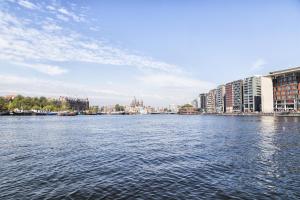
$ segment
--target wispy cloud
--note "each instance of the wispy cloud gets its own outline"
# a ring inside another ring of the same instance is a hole
[[[0,92],[23,94],[29,91],[33,94],[38,95],[44,95],[50,97],[55,97],[67,95],[73,96],[99,98],[128,97],[127,95],[120,92],[114,90],[94,88],[89,86],[73,83],[68,83],[60,81],[51,80],[47,80],[35,78],[22,77],[14,75],[4,74],[0,74]],[[30,90],[27,89],[30,88]]]
[[[267,65],[267,62],[263,59],[259,58],[261,59],[256,60],[253,64],[251,68],[251,71],[257,71],[262,70],[266,63]]]
[[[72,12],[71,12],[64,8],[60,8],[58,9],[57,10],[57,11],[64,15],[69,17],[76,21],[77,22],[83,21],[83,18],[80,17]]]
[[[31,2],[26,0],[16,0],[17,3],[21,6],[25,8],[35,10],[35,9],[39,9],[39,6],[38,6]]]
[[[195,79],[178,75],[164,74],[150,74],[152,75],[147,75],[136,78],[146,84],[158,87],[165,87],[170,88],[168,87],[177,88],[181,88],[185,89],[190,88],[197,88],[197,90],[207,90],[214,87],[215,86],[213,83],[202,81]]]
[[[153,105],[167,105],[170,103],[174,103],[179,104],[184,102],[188,102],[199,92],[207,90],[214,87],[214,84],[207,82],[203,82],[188,78],[182,78],[168,75],[158,76],[153,75],[140,78],[139,84],[132,86],[122,86],[108,83],[110,84],[95,87],[95,86],[80,84],[72,82],[59,81],[50,79],[43,79],[7,74],[0,74],[0,95],[11,94],[21,94],[26,95],[54,97],[64,96],[87,97],[95,101],[107,104],[119,103],[122,102],[126,104],[135,96],[142,98]],[[175,88],[171,83],[175,84]]]
[[[67,73],[72,74],[72,67],[68,67],[68,71],[65,67],[70,62],[76,67],[92,63],[104,68],[117,67],[130,67],[137,70],[140,76],[136,79],[133,86],[128,83],[116,84],[108,84],[102,87],[98,85],[96,87],[76,84],[69,82],[35,79],[11,75],[0,75],[0,92],[11,92],[22,93],[30,91],[33,94],[51,96],[67,95],[74,96],[78,95],[92,98],[109,99],[113,98],[124,99],[128,102],[131,97],[135,95],[145,98],[153,102],[157,101],[157,104],[180,103],[188,101],[199,92],[213,88],[214,84],[207,82],[197,80],[188,76],[181,67],[140,54],[134,52],[121,47],[117,47],[112,43],[96,37],[90,37],[81,32],[77,29],[73,29],[69,24],[80,26],[86,24],[86,19],[83,14],[72,9],[58,4],[57,1],[51,1],[47,4],[40,2],[34,4],[28,0],[8,0],[10,6],[17,4],[26,10],[23,12],[11,12],[0,7],[0,61],[17,65],[52,76],[63,75]],[[90,29],[95,29],[94,24]],[[28,15],[22,15],[27,12]]]
[[[99,39],[86,37],[78,32],[68,28],[60,26],[58,21],[52,21],[50,24],[47,18],[43,19],[37,23],[36,21],[29,19],[22,19],[17,15],[0,9],[0,59],[7,59],[8,61],[21,60],[24,62],[39,62],[46,63],[50,61],[57,62],[77,62],[75,61],[106,65],[123,66],[128,66],[140,69],[147,69],[172,72],[180,71],[180,68],[174,65],[159,61],[152,58],[135,54],[121,48],[117,48],[110,44]],[[50,10],[47,12],[53,12],[57,15],[61,15],[62,18],[71,18],[77,22],[81,21],[81,18],[65,8],[54,5],[51,5],[42,10]],[[16,1],[20,4],[27,8],[34,8],[38,7],[28,1]]]
[[[14,62],[13,64],[20,66],[23,66],[28,68],[33,69],[42,73],[44,73],[52,76],[55,75],[60,75],[64,74],[68,72],[69,71],[61,67],[57,66],[50,65],[38,63],[28,63]]]
[[[202,92],[205,92],[217,86],[213,83],[205,81],[201,81],[188,76],[184,76],[179,74],[170,74],[161,73],[157,74],[147,74],[136,78],[140,81],[143,88],[151,88],[145,93],[142,92],[140,96],[146,97],[147,98],[151,98],[154,102],[156,99],[160,102],[171,102],[177,104],[184,102],[188,102],[198,94]]]
[[[46,31],[51,32],[58,31],[63,29],[62,27],[54,23],[49,22],[45,22],[43,26],[42,24],[42,28]]]

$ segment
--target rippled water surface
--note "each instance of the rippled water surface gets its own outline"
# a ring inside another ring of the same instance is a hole
[[[300,199],[300,118],[206,116],[148,115],[146,116],[88,116],[66,117],[0,117],[0,199],[181,199]]]

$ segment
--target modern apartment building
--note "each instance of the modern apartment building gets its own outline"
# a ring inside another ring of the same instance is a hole
[[[283,112],[290,111],[300,111],[300,67],[296,67],[298,68],[293,68],[285,70],[270,72],[269,77],[271,77],[273,81],[274,110],[277,111],[285,111]]]
[[[259,76],[252,76],[254,77],[245,78],[243,84],[243,92],[244,112],[260,112],[261,110],[261,77]]]
[[[220,85],[217,89],[211,90],[206,94],[201,94],[197,97],[198,103],[198,108],[204,112],[213,113],[219,113],[226,112],[230,113],[235,112],[261,112],[265,113],[280,112],[300,112],[300,67],[271,72],[266,76],[255,76],[246,78],[243,80],[239,80],[228,83],[225,85]]]
[[[218,113],[222,113],[226,111],[225,95],[225,85],[221,85],[217,87],[216,92],[216,112]]]
[[[272,102],[273,96],[272,80],[270,77],[254,76],[253,77],[245,78],[243,84],[243,96],[244,108],[244,112],[260,112],[269,113],[273,112],[273,100]]]
[[[226,95],[225,100],[226,98],[226,112],[228,113],[232,113],[233,111],[233,88],[232,81],[231,83],[227,83],[225,86],[225,91]]]
[[[233,112],[243,112],[243,80],[239,80],[232,82],[233,94]]]
[[[266,113],[272,113],[274,112],[273,95],[273,88],[272,79],[269,77],[261,77],[261,112]]]
[[[226,84],[225,86],[226,100],[226,112],[229,113],[238,112],[242,112],[243,110],[243,82],[242,80],[238,80]]]
[[[216,89],[212,89],[214,90],[210,90],[207,95],[207,100],[206,104],[207,102],[206,108],[208,113],[215,113],[216,111]]]
[[[206,93],[201,93],[198,98],[199,100],[198,105],[201,112],[206,112],[207,110],[207,98],[208,94]]]

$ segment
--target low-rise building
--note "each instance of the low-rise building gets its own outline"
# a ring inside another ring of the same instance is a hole
[[[73,98],[69,97],[62,97],[62,95],[59,99],[64,109],[67,109],[77,111],[79,112],[88,110],[89,108],[89,101],[86,97],[86,99]]]

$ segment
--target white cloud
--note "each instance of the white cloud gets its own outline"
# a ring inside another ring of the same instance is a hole
[[[13,64],[26,67],[32,69],[33,69],[42,73],[44,73],[50,75],[60,75],[64,74],[68,72],[67,70],[62,68],[58,66],[49,65],[37,63],[26,63],[14,62]]]
[[[79,22],[84,20],[79,16],[78,16],[74,13],[70,11],[66,10],[68,9],[62,8],[58,8],[57,11],[64,15],[69,17],[73,19],[74,21]]]
[[[20,94],[34,96],[38,96],[57,97],[62,96],[87,97],[97,105],[122,103],[129,104],[133,96],[144,99],[146,104],[149,105],[148,102],[155,106],[169,105],[170,103],[181,104],[189,101],[194,98],[194,96],[203,90],[205,91],[215,85],[207,82],[203,82],[192,79],[166,76],[157,76],[156,78],[148,76],[145,78],[141,78],[141,82],[136,82],[139,83],[131,86],[127,85],[127,86],[115,84],[104,84],[95,86],[93,85],[86,85],[70,82],[42,79],[6,74],[0,74],[0,95],[15,94]],[[172,87],[172,83],[175,83],[178,82],[177,87]],[[186,85],[182,87],[180,84],[185,82]],[[168,79],[165,81],[161,80],[163,79]],[[151,88],[147,88],[149,85]]]
[[[146,84],[158,87],[162,87],[183,88],[196,88],[199,90],[207,90],[213,88],[215,85],[213,83],[202,81],[195,79],[178,75],[164,74],[151,74],[153,75],[149,75],[138,77],[138,81],[139,80]]]
[[[49,22],[46,20],[41,23],[45,26],[42,28],[35,28],[33,21],[27,20],[26,22],[11,14],[0,10],[0,59],[4,59],[7,58],[7,61],[22,60],[41,62],[47,63],[48,61],[61,62],[77,61],[97,64],[123,66],[129,66],[141,69],[147,69],[174,72],[180,72],[180,70],[177,66],[163,62],[155,60],[151,58],[134,54],[122,49],[113,47],[109,44],[99,40],[91,38],[87,38],[80,34],[57,25],[53,22],[48,28],[44,25]]]
[[[69,20],[69,18],[63,15],[59,14],[57,14],[56,17],[61,20],[65,22],[68,22]]]
[[[215,84],[207,81],[202,81],[181,75],[177,74],[150,74],[142,76],[136,78],[141,82],[141,88],[147,88],[147,93],[143,92],[139,95],[145,97],[148,99],[152,99],[152,102],[157,102],[157,104],[164,103],[166,106],[168,103],[181,104],[185,102],[190,102],[190,100],[195,98],[196,95],[202,92],[206,92],[211,89],[215,87]]]
[[[17,3],[21,6],[25,8],[34,10],[35,9],[39,9],[39,7],[31,2],[26,0],[18,0]]]
[[[51,32],[62,30],[62,27],[54,23],[51,23],[47,22],[41,27],[45,30]]]
[[[267,62],[263,59],[259,58],[261,59],[256,60],[253,64],[251,68],[252,71],[257,71],[262,70],[265,64],[267,64]]]
[[[82,14],[67,9],[56,4],[52,4],[44,7],[40,4],[34,6],[40,6],[39,12],[45,12],[41,15],[38,15],[38,21],[25,18],[19,13],[8,12],[0,9],[0,61],[19,65],[49,75],[62,75],[69,72],[62,67],[65,62],[80,63],[91,63],[100,65],[104,67],[119,66],[125,66],[134,68],[148,74],[140,76],[134,85],[124,84],[108,84],[102,88],[98,84],[96,88],[71,83],[27,78],[14,76],[8,76],[0,75],[0,92],[7,92],[24,93],[24,91],[29,91],[35,95],[57,96],[64,95],[76,96],[78,94],[92,98],[109,99],[113,98],[118,99],[126,99],[126,103],[134,96],[145,98],[158,105],[173,103],[183,103],[189,101],[201,91],[205,91],[214,87],[212,83],[196,80],[186,76],[180,67],[142,55],[137,54],[111,44],[97,38],[88,37],[81,34],[77,31],[71,30],[64,21],[75,22],[77,26],[80,26],[83,20]],[[57,63],[54,66],[48,63]],[[33,11],[31,16],[35,16]]]
[[[129,97],[125,94],[121,93],[117,91],[106,89],[96,89],[89,86],[73,83],[68,83],[60,81],[50,80],[46,80],[34,78],[20,77],[20,76],[5,74],[0,74],[0,93],[4,93],[9,94],[9,93],[22,94],[30,92],[31,94],[38,95],[42,95],[52,97],[65,96],[73,96],[94,98],[125,97]]]

